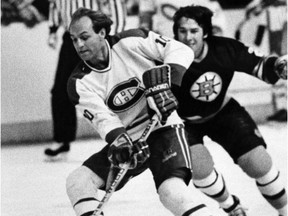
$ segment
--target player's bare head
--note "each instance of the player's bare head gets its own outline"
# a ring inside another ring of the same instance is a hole
[[[69,28],[70,29],[73,24],[77,21],[78,21],[83,17],[87,17],[91,19],[93,27],[93,30],[98,34],[101,29],[104,28],[106,32],[106,35],[110,34],[111,26],[113,23],[113,21],[106,15],[100,11],[95,11],[90,9],[84,8],[78,8],[80,9],[76,10],[72,16],[71,22]]]
[[[178,38],[178,34],[177,34],[179,26],[179,20],[183,17],[184,17],[195,20],[198,24],[199,26],[203,28],[204,35],[207,35],[208,37],[212,35],[212,20],[213,12],[209,9],[205,7],[196,5],[192,5],[190,6],[182,7],[174,14],[173,19],[174,22],[173,27],[174,38],[177,40]]]

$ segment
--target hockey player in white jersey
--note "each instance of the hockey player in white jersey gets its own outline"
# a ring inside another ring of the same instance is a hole
[[[107,15],[114,21],[110,31],[114,34],[124,30],[126,19],[126,7],[124,4],[124,0],[49,0],[50,3],[49,8],[49,15],[48,19],[49,31],[48,46],[54,49],[57,48],[57,43],[62,42],[61,44],[54,83],[51,92],[51,106],[53,125],[53,139],[55,142],[51,148],[47,148],[44,152],[48,157],[50,159],[61,159],[64,155],[70,151],[71,143],[76,139],[77,125],[77,120],[76,109],[70,101],[66,89],[67,81],[74,69],[81,60],[75,50],[72,43],[68,30],[72,15],[77,9],[83,7],[95,10],[99,10]],[[58,36],[61,29],[64,30],[61,41]]]
[[[84,162],[82,166],[73,171],[67,178],[67,193],[77,216],[91,216],[99,203],[97,191],[106,188],[106,181],[111,163],[117,168],[128,162],[132,165],[117,189],[122,188],[129,179],[141,173],[147,168],[151,170],[161,203],[176,216],[213,216],[205,205],[194,200],[188,193],[187,186],[191,177],[191,160],[184,132],[183,123],[175,111],[178,103],[171,90],[177,93],[183,75],[194,58],[193,51],[175,40],[162,37],[154,32],[138,29],[129,30],[112,36],[109,35],[111,20],[101,12],[97,12],[82,8],[76,11],[72,18],[69,30],[75,49],[83,61],[78,66],[69,79],[67,88],[70,99],[79,111],[91,124],[107,144],[100,152],[94,154]],[[145,142],[138,142],[139,137],[149,122],[149,110],[157,113],[161,121]],[[156,66],[157,61],[162,66]]]

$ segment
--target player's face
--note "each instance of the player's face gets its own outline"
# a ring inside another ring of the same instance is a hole
[[[93,62],[97,62],[97,60],[101,54],[102,50],[105,45],[105,39],[104,41],[105,36],[101,30],[98,34],[94,32],[92,22],[90,18],[86,17],[82,17],[77,21],[73,23],[70,27],[70,35],[73,42],[73,44],[78,54],[83,60]]]
[[[203,28],[200,26],[198,24],[194,19],[186,18],[187,17],[183,17],[178,21],[179,27],[177,32],[178,40],[181,42],[189,46],[194,52],[196,58],[201,54],[204,44],[204,35]]]

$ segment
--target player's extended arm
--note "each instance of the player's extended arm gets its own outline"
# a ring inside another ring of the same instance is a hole
[[[178,108],[178,102],[170,88],[171,84],[170,71],[170,65],[162,65],[160,66],[156,66],[144,72],[143,77],[143,81],[146,88],[146,93],[147,101],[149,106],[158,116],[160,120],[161,124],[165,124],[166,121],[170,114]]]
[[[252,75],[270,84],[275,84],[279,79],[280,78],[286,80],[287,80],[287,55],[282,56],[280,57],[274,56],[270,55],[272,56],[262,57],[259,61],[259,62],[254,68],[252,72]]]

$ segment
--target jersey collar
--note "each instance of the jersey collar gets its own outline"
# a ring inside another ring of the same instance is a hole
[[[194,62],[198,63],[200,62],[207,56],[209,47],[207,42],[205,40],[203,46],[203,47],[200,54],[197,58],[194,59]]]
[[[103,69],[99,70],[101,69],[97,69],[91,66],[91,64],[90,66],[88,62],[84,61],[85,64],[92,70],[99,73],[104,73],[110,70],[111,68],[111,58],[112,60],[111,52],[112,54],[110,46],[107,40],[105,38],[105,42],[108,49],[108,56],[109,60],[108,60],[109,62],[107,67]]]

